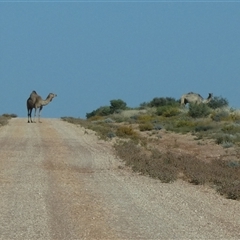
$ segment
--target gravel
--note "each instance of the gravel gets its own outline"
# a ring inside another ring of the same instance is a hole
[[[64,239],[68,240],[73,239],[240,239],[240,202],[223,198],[207,187],[190,185],[182,181],[178,181],[172,184],[164,184],[159,181],[133,173],[128,168],[124,167],[122,162],[115,157],[110,143],[99,140],[93,132],[57,119],[42,119],[43,123],[28,123],[26,118],[11,119],[8,125],[0,128],[0,174],[1,201],[0,210],[0,239]]]

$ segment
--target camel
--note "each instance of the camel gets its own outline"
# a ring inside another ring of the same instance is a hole
[[[198,104],[203,103],[205,104],[211,101],[213,96],[212,92],[211,94],[210,92],[209,95],[207,99],[205,99],[199,94],[191,92],[188,93],[183,95],[182,94],[181,101],[181,105],[185,105],[184,106],[188,103],[193,103]]]
[[[42,108],[51,102],[53,98],[57,96],[56,94],[50,93],[49,94],[45,100],[42,99],[36,92],[37,91],[32,91],[31,95],[30,96],[27,101],[28,119],[28,123],[32,122],[35,122],[37,110],[39,109],[38,114],[38,122],[42,122],[40,120],[40,115]],[[32,121],[31,115],[32,113],[33,107],[35,110],[34,117],[34,121]]]
[[[36,91],[32,91],[32,92],[27,100],[27,104],[28,118],[28,123],[33,122],[32,119],[31,115],[32,113],[33,107],[34,109],[34,104],[38,95]]]

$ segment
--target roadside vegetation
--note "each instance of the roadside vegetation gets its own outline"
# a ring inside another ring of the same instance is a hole
[[[91,129],[97,133],[99,137],[105,140],[115,140],[115,146],[116,154],[129,166],[136,172],[158,179],[165,183],[169,183],[178,179],[182,179],[190,183],[198,185],[203,184],[208,185],[227,198],[236,200],[240,200],[240,112],[229,107],[227,99],[220,97],[215,97],[207,104],[190,104],[186,107],[180,106],[180,101],[173,98],[155,98],[151,101],[142,103],[138,108],[129,108],[123,100],[119,99],[110,101],[110,105],[101,107],[91,112],[86,114],[86,119],[75,118],[71,117],[62,117],[62,120],[67,121],[71,123],[80,125],[87,129]],[[150,147],[150,141],[155,141],[156,146],[163,130],[180,134],[192,134],[196,140],[212,139],[217,144],[224,148],[236,148],[236,157],[232,160],[225,160],[222,158],[214,159],[208,162],[197,159],[196,156],[184,153],[180,155],[175,153],[169,149],[164,152],[159,151],[158,148]]]
[[[0,116],[0,127],[6,125],[7,124],[9,119],[17,117],[17,115],[15,114],[3,114],[1,115]]]

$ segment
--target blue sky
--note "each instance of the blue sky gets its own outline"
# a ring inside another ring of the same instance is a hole
[[[240,109],[240,1],[223,2],[211,1],[108,1],[0,1],[0,98],[1,106],[0,114],[7,113],[14,113],[21,117],[27,117],[26,100],[33,89],[45,99],[49,92],[58,93],[58,97],[42,110],[42,117],[56,117],[69,116],[85,118],[86,114],[102,106],[110,105],[110,100],[121,99],[125,101],[129,107],[138,107],[141,103],[150,101],[155,97],[172,97],[178,99],[185,93],[192,91],[201,94],[205,99],[210,91],[216,96],[227,98],[231,107]]]

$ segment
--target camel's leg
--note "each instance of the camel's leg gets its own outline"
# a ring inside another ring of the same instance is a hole
[[[42,107],[42,105],[39,109],[38,118],[38,122],[40,122],[41,124],[40,118]]]
[[[32,123],[31,113],[32,115],[32,109],[28,109],[28,122],[29,124],[31,120]]]
[[[32,116],[32,110],[34,109],[31,109],[30,112],[30,117],[31,123],[33,123]]]
[[[37,108],[35,108],[34,115],[34,121],[32,121],[36,123],[36,118]]]
[[[30,109],[28,109],[28,123],[30,123],[29,118],[30,120]]]

